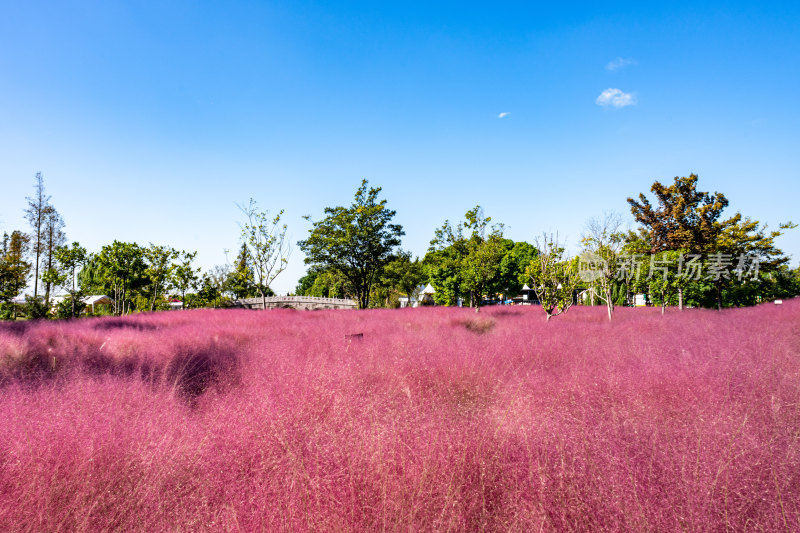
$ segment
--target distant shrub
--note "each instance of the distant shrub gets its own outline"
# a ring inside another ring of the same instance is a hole
[[[73,316],[72,299],[71,295],[67,295],[56,305],[55,314],[55,318],[64,319],[77,317],[82,315],[86,307],[86,305],[81,298],[76,298],[74,314]]]
[[[31,319],[37,319],[48,318],[50,314],[50,307],[43,297],[36,297],[26,296],[26,302],[24,309],[25,314]]]
[[[490,318],[470,318],[456,321],[456,323],[464,327],[468,330],[476,333],[483,334],[492,330],[496,323],[494,319],[489,317]]]

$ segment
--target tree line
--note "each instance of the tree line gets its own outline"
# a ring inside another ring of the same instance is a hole
[[[349,206],[326,207],[320,220],[307,219],[313,224],[306,238],[297,243],[309,268],[296,287],[297,295],[354,298],[360,308],[399,306],[400,298],[419,298],[419,289],[429,283],[434,287],[433,301],[439,305],[468,305],[478,309],[486,302],[507,301],[527,284],[549,318],[567,311],[574,304],[605,305],[611,320],[616,306],[630,304],[634,294],[643,294],[649,304],[665,307],[731,307],[800,294],[800,268],[791,271],[788,258],[775,245],[775,239],[796,225],[788,222],[773,230],[739,213],[724,219],[722,215],[729,202],[723,194],[698,191],[698,177],[693,174],[666,186],[657,181],[650,188],[655,204],[643,193],[627,199],[638,228],[624,232],[620,215],[609,214],[589,220],[582,238],[580,255],[571,256],[557,234],[543,234],[529,242],[507,239],[504,224],[493,221],[479,205],[467,211],[462,222],[445,221],[435,232],[422,259],[401,248],[402,227],[392,221],[396,214],[380,196],[381,189],[363,180]],[[170,309],[177,300],[182,307],[226,307],[236,299],[271,296],[273,280],[285,270],[291,250],[282,210],[273,216],[254,201],[238,206],[244,217],[235,262],[218,265],[204,273],[193,264],[197,254],[162,245],[114,242],[93,253],[66,238],[64,221],[46,193],[42,173],[38,173],[24,213],[30,229],[4,233],[0,255],[0,317],[65,318],[83,315],[86,295],[107,294],[113,302],[104,312],[115,314]],[[689,264],[714,269],[715,275],[686,276]],[[23,306],[11,303],[33,285]],[[742,280],[743,257],[750,261],[747,279]],[[56,304],[54,293],[63,292]]]
[[[242,225],[241,246],[233,265],[219,265],[204,273],[193,264],[198,253],[176,249],[171,246],[151,243],[146,246],[117,240],[90,254],[78,241],[69,242],[64,231],[65,223],[46,191],[42,174],[37,172],[34,183],[34,194],[26,199],[25,218],[29,225],[28,231],[16,230],[4,233],[0,250],[0,319],[35,318],[67,318],[80,316],[86,312],[85,298],[90,295],[108,295],[112,303],[94,311],[104,314],[121,315],[136,312],[171,309],[177,301],[181,307],[220,307],[235,299],[271,295],[270,283],[285,267],[288,254],[285,237],[286,226],[280,224],[281,213],[271,219],[266,211],[259,211],[255,201],[240,207],[247,221]],[[19,297],[30,289],[33,293],[25,296],[24,304],[19,304]],[[276,259],[273,250],[284,255]]]
[[[435,232],[425,256],[417,258],[399,248],[403,228],[391,222],[395,214],[379,196],[381,188],[370,188],[364,179],[350,207],[325,208],[325,217],[313,223],[308,238],[297,243],[305,253],[308,272],[299,282],[295,292],[304,295],[356,298],[360,307],[396,307],[400,296],[412,298],[426,282],[433,286],[436,305],[469,305],[477,309],[485,302],[496,302],[518,294],[526,283],[548,318],[565,312],[574,304],[605,305],[611,320],[616,306],[632,304],[637,293],[649,305],[685,307],[725,307],[750,305],[800,294],[800,268],[789,269],[789,257],[776,247],[775,240],[796,225],[787,221],[774,230],[738,212],[727,218],[722,216],[729,202],[723,194],[698,191],[698,175],[685,177],[675,177],[672,184],[653,183],[650,192],[655,196],[655,204],[643,193],[627,199],[638,228],[624,231],[620,215],[608,214],[590,219],[582,236],[580,254],[571,257],[557,234],[543,234],[529,242],[506,239],[504,224],[494,222],[479,205],[467,211],[462,222],[445,221]]]

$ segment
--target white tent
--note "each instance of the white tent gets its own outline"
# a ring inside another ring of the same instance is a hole
[[[93,314],[95,311],[95,305],[113,305],[113,299],[105,295],[93,295],[82,298],[82,300],[87,306],[91,308]]]

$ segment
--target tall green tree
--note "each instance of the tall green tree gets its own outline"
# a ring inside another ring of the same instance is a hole
[[[467,242],[467,253],[462,262],[462,269],[463,287],[469,292],[472,305],[479,310],[484,294],[496,281],[500,272],[500,264],[507,251],[503,234],[504,228],[502,224],[490,225],[491,217],[485,217],[479,205],[467,212],[465,228],[471,232]]]
[[[503,238],[503,224],[490,224],[492,217],[486,217],[481,207],[477,206],[465,213],[465,220],[454,226],[447,220],[436,232],[431,242],[427,264],[433,266],[430,272],[435,289],[449,300],[451,291],[460,294],[469,295],[470,305],[479,308],[483,297],[487,291],[495,289],[499,278],[501,262],[508,251],[508,241]]]
[[[48,205],[45,210],[43,234],[42,251],[44,273],[42,280],[45,291],[44,299],[49,305],[50,301],[51,290],[54,284],[59,286],[58,279],[58,263],[56,257],[56,250],[66,243],[66,236],[63,230],[65,225],[61,216],[52,205]]]
[[[404,295],[409,298],[413,297],[418,288],[426,279],[425,271],[422,264],[418,258],[412,260],[412,254],[403,250],[399,250],[395,257],[386,265],[383,275],[381,279],[382,285],[391,291],[396,291]]]
[[[150,243],[148,248],[143,249],[143,254],[146,265],[145,274],[149,281],[149,310],[154,311],[159,300],[163,299],[168,285],[172,278],[174,272],[178,265],[174,262],[179,258],[179,253],[172,247]]]
[[[4,233],[0,255],[0,302],[10,302],[22,292],[26,286],[32,265],[26,259],[30,245],[30,238],[27,234],[20,231],[13,231],[11,235]],[[12,318],[16,319],[16,305],[13,305]]]
[[[385,199],[378,200],[381,188],[368,188],[368,180],[363,180],[356,192],[353,203],[348,207],[325,207],[325,218],[312,223],[308,238],[297,243],[306,255],[305,262],[310,265],[337,271],[349,282],[356,296],[360,310],[369,307],[371,291],[387,263],[391,260],[394,251],[401,243],[400,239],[404,234],[401,225],[391,223],[396,212],[387,208]]]
[[[785,231],[797,227],[790,222],[780,224],[778,230],[769,231],[768,227],[757,221],[736,213],[719,233],[709,260],[710,271],[705,276],[712,286],[717,307],[721,308],[726,304],[735,302],[724,302],[726,294],[737,292],[736,287],[745,284],[753,288],[758,287],[765,296],[776,276],[781,276],[790,259],[776,246],[775,239],[781,236]]]
[[[639,201],[628,198],[632,213],[641,226],[638,236],[629,235],[628,242],[644,243],[650,253],[676,251],[695,256],[703,256],[702,266],[705,270],[699,279],[683,280],[676,285],[679,309],[684,308],[686,291],[692,294],[695,303],[720,308],[735,302],[726,300],[726,294],[753,294],[758,302],[759,275],[763,281],[785,266],[789,259],[775,246],[775,239],[796,226],[790,222],[780,225],[778,230],[770,231],[758,221],[745,217],[738,213],[728,218],[722,218],[722,214],[728,203],[727,197],[717,192],[712,194],[697,190],[698,175],[692,174],[688,177],[676,177],[673,184],[666,186],[657,181],[650,187],[657,200],[657,206],[652,205],[643,193],[639,195]],[[740,274],[743,268],[742,260],[758,265],[758,274],[748,287],[742,287]],[[765,291],[771,282],[765,280],[762,284]]]
[[[523,287],[528,281],[525,271],[528,266],[535,258],[538,252],[534,246],[527,242],[523,241],[517,242],[507,241],[506,245],[507,251],[500,263],[499,275],[496,284],[496,290],[503,292],[506,296],[510,295],[513,296],[519,294]]]
[[[248,247],[244,244],[242,244],[233,267],[228,274],[225,286],[225,291],[229,293],[236,299],[256,297],[259,293],[255,280],[255,276],[252,269],[250,255]]]
[[[464,234],[464,224],[460,223],[454,226],[447,219],[443,225],[435,230],[434,237],[431,241],[428,251],[423,259],[423,263],[429,281],[435,289],[434,300],[437,305],[451,306],[456,304],[465,291],[462,264],[469,252]]]
[[[197,252],[187,252],[183,251],[178,254],[179,259],[172,272],[172,284],[181,293],[181,301],[186,304],[186,292],[192,289],[196,289],[199,281],[199,276],[200,268],[196,268],[191,265],[196,257]]]
[[[50,198],[45,192],[42,172],[37,172],[35,176],[35,182],[34,186],[35,192],[32,197],[26,197],[28,205],[24,212],[32,230],[30,240],[33,255],[34,281],[34,298],[38,298],[38,286],[40,274],[40,260],[43,249],[45,224]]]
[[[717,241],[722,230],[730,224],[730,220],[720,220],[724,209],[728,206],[728,200],[722,193],[716,192],[712,194],[697,190],[698,175],[692,174],[688,177],[675,177],[673,184],[666,186],[655,180],[650,190],[655,196],[658,205],[652,205],[644,193],[640,193],[638,199],[628,198],[634,218],[641,226],[642,233],[653,254],[665,251],[685,250],[691,254],[700,254],[709,252]],[[679,310],[684,308],[684,290],[679,286],[678,291]]]
[[[114,299],[113,311],[115,315],[121,315],[129,313],[134,309],[133,303],[134,297],[147,284],[146,264],[142,247],[135,243],[128,243],[115,240],[112,244],[103,246],[99,253],[90,257],[79,276],[81,286],[95,294],[107,294]]]
[[[639,199],[627,198],[632,213],[647,235],[652,253],[667,250],[685,249],[690,253],[702,253],[715,243],[722,228],[726,227],[731,221],[720,221],[723,210],[728,206],[728,200],[722,193],[716,192],[712,194],[697,190],[698,175],[692,174],[688,177],[675,177],[673,184],[666,186],[655,180],[650,191],[655,195],[658,206],[653,206],[643,192],[639,194]]]
[[[301,280],[303,287],[297,287],[303,291],[298,291],[297,295],[331,298],[348,298],[353,296],[353,292],[349,282],[339,270],[331,269],[310,269],[310,274],[305,277]]]
[[[241,210],[247,219],[242,229],[242,238],[251,259],[257,287],[262,299],[262,308],[266,310],[266,296],[272,292],[270,285],[279,274],[285,270],[291,250],[289,243],[286,237],[287,225],[280,222],[284,211],[279,211],[276,216],[271,217],[268,211],[259,210],[255,201],[251,198],[248,206],[239,206]]]
[[[78,242],[73,242],[71,246],[64,245],[57,247],[54,253],[54,257],[59,267],[58,271],[60,272],[54,279],[55,284],[64,288],[68,292],[70,301],[70,316],[73,317],[77,316],[79,309],[78,301],[80,297],[81,293],[77,284],[77,275],[80,269],[85,263],[88,257],[86,249],[81,246]]]

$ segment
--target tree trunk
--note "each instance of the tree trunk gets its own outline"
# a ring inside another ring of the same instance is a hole
[[[153,295],[151,300],[150,311],[152,312],[154,311],[155,301],[157,295],[158,287],[160,283],[158,281],[154,284]]]
[[[682,311],[684,307],[683,293],[683,289],[682,287],[678,287],[678,306],[680,311]]]
[[[45,272],[49,274],[52,268],[53,248],[53,232],[54,230],[51,224],[48,224],[47,231],[48,231],[47,238],[47,263]],[[45,284],[45,300],[49,307],[50,297],[50,292],[51,284],[48,280]]]
[[[36,252],[35,267],[35,273],[34,278],[35,282],[34,291],[34,298],[38,298],[38,284],[39,262],[39,252]]]
[[[73,267],[72,272],[72,283],[71,306],[71,317],[75,318],[76,312],[76,307],[75,298],[76,294],[75,285],[75,270]]]
[[[608,317],[610,322],[613,319],[614,304],[611,292],[611,286],[609,285],[604,291],[606,300]]]

